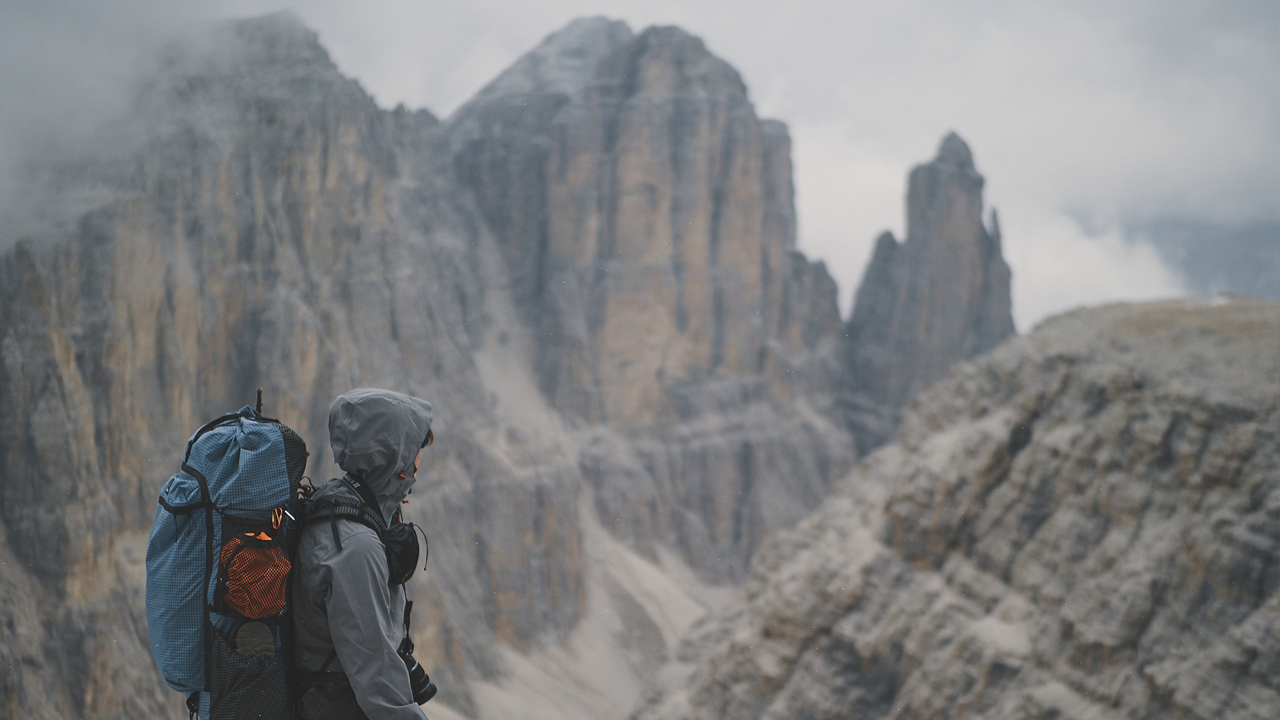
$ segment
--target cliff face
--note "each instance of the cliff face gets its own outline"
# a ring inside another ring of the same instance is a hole
[[[1001,256],[1000,231],[993,210],[990,229],[982,225],[982,177],[976,172],[970,148],[953,132],[944,138],[934,160],[911,171],[907,191],[907,238],[899,244],[890,233],[881,234],[856,296],[852,317],[847,328],[849,362],[854,388],[878,404],[891,408],[903,408],[917,392],[942,379],[955,363],[984,353],[1014,334],[1010,296],[1010,269]]]
[[[784,312],[784,302],[807,304],[807,285],[793,277],[795,230],[789,139],[784,125],[757,119],[738,73],[706,50],[701,41],[675,28],[651,28],[636,37],[620,22],[580,20],[552,36],[485,89],[450,121],[461,179],[473,188],[513,272],[514,294],[538,330],[540,381],[559,408],[576,417],[631,429],[686,419],[697,412],[687,397],[709,382],[746,384],[788,359],[814,350],[821,335],[835,332],[839,321],[833,306],[814,313]],[[809,333],[791,328],[821,323]]]
[[[816,412],[797,412],[797,407],[824,411],[840,379],[834,283],[821,264],[812,264],[796,251],[789,136],[783,124],[757,119],[738,73],[707,51],[701,41],[675,28],[651,28],[636,36],[622,23],[599,18],[576,21],[545,40],[466,104],[447,124],[459,179],[473,191],[510,271],[512,296],[533,330],[535,372],[545,396],[576,425],[604,424],[627,434],[625,453],[614,442],[594,441],[582,460],[602,520],[651,556],[655,540],[671,540],[706,578],[738,579],[760,537],[807,514],[854,457],[849,437]]]
[[[1274,569],[1280,557],[1280,342],[1280,305],[1241,299],[1108,307],[1060,316],[961,370],[923,395],[905,418],[898,441],[864,461],[814,516],[760,548],[746,587],[746,599],[694,631],[671,675],[684,678],[653,697],[642,718],[1237,718],[1270,718],[1280,711],[1274,676],[1279,663],[1280,597]]]
[[[478,365],[483,316],[490,312],[484,242],[467,202],[447,181],[448,149],[430,115],[380,111],[356,83],[339,75],[311,32],[286,15],[226,27],[204,51],[177,51],[119,128],[121,150],[61,171],[48,205],[62,211],[19,240],[0,262],[0,413],[0,504],[15,583],[0,626],[4,697],[11,717],[159,717],[173,695],[157,688],[139,603],[141,547],[161,482],[177,468],[185,436],[206,419],[249,402],[257,385],[266,388],[267,411],[300,431],[312,452],[308,474],[319,482],[334,474],[325,435],[326,407],[335,394],[360,384],[389,387],[430,398],[443,410],[438,451],[431,457],[434,487],[423,487],[408,510],[432,529],[434,571],[450,581],[418,584],[424,651],[455,705],[467,706],[462,674],[491,675],[500,669],[494,648],[498,639],[517,646],[573,626],[581,602],[576,463],[534,432],[508,443]]]

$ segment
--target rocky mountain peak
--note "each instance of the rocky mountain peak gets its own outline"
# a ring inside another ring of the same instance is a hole
[[[675,27],[651,27],[632,38],[624,25],[599,18],[572,24],[547,39],[449,121],[462,180],[473,189],[512,270],[515,297],[539,328],[540,383],[557,406],[575,416],[640,426],[688,412],[687,389],[712,376],[734,383],[761,376],[766,342],[784,332],[782,301],[792,287],[786,253],[794,248],[794,209],[788,137],[781,123],[762,123],[748,101],[740,75],[696,37]],[[650,331],[642,349],[632,330],[638,323]],[[580,95],[576,89],[589,79],[589,91]]]
[[[327,51],[320,43],[317,33],[306,26],[298,16],[289,9],[257,17],[237,20],[227,23],[214,41],[231,45],[239,60],[251,63],[275,64],[288,61],[318,63],[337,70]]]
[[[952,131],[945,136],[940,144],[938,152],[933,162],[934,165],[950,168],[964,172],[975,172],[972,153],[967,143],[956,133]]]
[[[1014,333],[1010,294],[1011,272],[1001,255],[999,233],[994,218],[991,230],[982,225],[982,176],[976,172],[969,146],[953,131],[942,140],[936,158],[911,170],[907,195],[907,239],[900,244],[886,232],[878,240],[857,295],[847,334],[851,372],[857,389],[887,407],[902,407],[921,389],[942,378],[954,363],[988,351]]]
[[[633,34],[626,22],[602,17],[579,18],[550,35],[487,85],[464,108],[478,102],[503,96],[533,93],[546,94],[559,93],[573,97],[579,95],[592,79],[601,60],[632,40]],[[460,109],[459,115],[466,114]]]
[[[604,451],[583,459],[584,472],[595,487],[600,517],[639,548],[672,537],[692,566],[712,580],[735,580],[760,537],[799,518],[851,459],[853,443],[825,422],[785,410],[798,401],[830,402],[825,368],[839,366],[835,338],[840,326],[834,284],[825,268],[797,253],[789,136],[783,123],[760,120],[749,102],[740,75],[696,37],[674,27],[651,27],[632,37],[622,24],[598,19],[570,25],[527,55],[446,124],[458,179],[472,193],[509,272],[509,291],[529,328],[531,364],[541,395],[576,426],[624,428],[637,447],[632,461]],[[701,428],[723,422],[737,427],[729,437]],[[807,438],[804,452],[791,452],[801,434]]]

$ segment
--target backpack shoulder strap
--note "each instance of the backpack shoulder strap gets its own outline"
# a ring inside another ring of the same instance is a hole
[[[343,479],[347,486],[352,488],[360,497],[364,504],[378,520],[382,530],[386,530],[386,525],[381,515],[381,511],[372,490],[361,480],[350,475],[346,475]]]
[[[376,533],[380,541],[384,541],[385,525],[378,513],[372,510],[360,499],[339,495],[331,495],[312,501],[305,514],[304,524],[329,519],[335,545],[341,551],[342,544],[337,528],[337,520],[341,518],[357,522],[370,528]]]

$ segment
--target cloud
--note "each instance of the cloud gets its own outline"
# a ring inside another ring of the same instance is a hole
[[[46,165],[58,158],[83,151],[81,144],[103,125],[126,111],[142,70],[152,62],[163,43],[170,42],[207,15],[196,6],[150,0],[122,0],[108,4],[50,0],[28,1],[6,1],[4,22],[0,24],[0,220],[8,216],[23,197],[24,184],[30,180],[29,165]]]
[[[1271,0],[1137,0],[1125,3],[1073,0],[1050,4],[1002,0],[873,2],[869,0],[542,0],[538,1],[310,0],[293,8],[314,29],[344,72],[358,79],[384,107],[404,102],[445,116],[545,35],[578,16],[601,14],[625,19],[637,30],[651,24],[679,24],[741,70],[761,115],[789,122],[794,140],[801,248],[826,262],[839,282],[844,313],[878,231],[887,228],[902,236],[904,180],[911,166],[929,160],[944,132],[955,129],[968,141],[987,180],[987,203],[1000,209],[1015,280],[1015,308],[1023,328],[1048,311],[1125,296],[1133,288],[1175,292],[1169,272],[1141,251],[1126,255],[1110,229],[1141,219],[1175,214],[1227,224],[1280,217],[1280,10]],[[147,38],[194,18],[251,16],[287,7],[289,3],[247,0],[208,3],[131,0],[109,6],[67,2],[19,4],[0,35],[0,126],[39,127],[51,116],[59,132],[106,108]],[[1124,272],[1094,271],[1086,282],[1058,283],[1054,258],[1065,257],[1119,263]],[[0,163],[14,149],[0,134]],[[1086,219],[1088,234],[1070,217]]]
[[[1045,317],[1084,305],[1169,298],[1186,295],[1184,280],[1166,265],[1150,244],[1130,242],[1116,227],[1094,233],[1087,232],[1076,219],[1049,209],[1016,206],[1000,215],[1005,257],[1013,269],[1012,293],[1015,324],[1021,332],[1028,330]]]

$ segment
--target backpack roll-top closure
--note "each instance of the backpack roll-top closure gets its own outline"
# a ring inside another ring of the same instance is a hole
[[[239,416],[223,425],[207,430],[193,443],[185,464],[208,479],[210,498],[219,513],[241,516],[268,516],[273,508],[285,506],[290,498],[291,485],[295,484],[286,463],[285,438],[278,424],[256,415],[251,409],[245,408],[249,416]]]
[[[162,488],[160,494],[158,502],[161,508],[176,516],[189,514],[196,510],[209,507],[210,503],[206,500],[199,480],[190,473],[184,471],[171,477]]]

